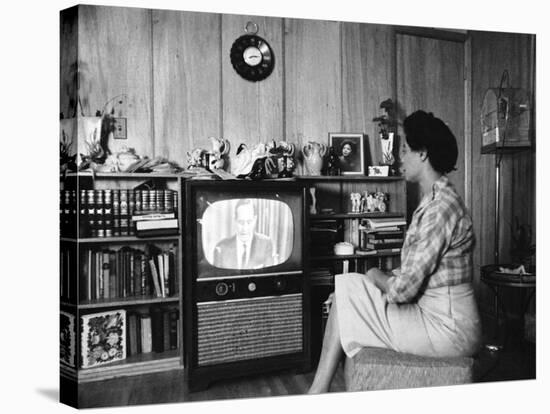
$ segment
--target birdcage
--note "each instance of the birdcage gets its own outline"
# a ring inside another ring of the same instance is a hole
[[[484,96],[481,113],[482,146],[484,146],[498,142],[503,144],[507,143],[522,142],[529,141],[530,111],[529,95],[524,89],[518,88],[488,88]]]

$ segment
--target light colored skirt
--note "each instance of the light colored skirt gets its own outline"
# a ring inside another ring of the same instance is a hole
[[[400,352],[433,357],[470,356],[476,352],[480,344],[481,334],[481,325],[472,285],[468,283],[431,289],[427,289],[416,303],[408,304],[396,304],[388,303],[385,296],[366,275],[357,273],[348,273],[335,276],[335,303],[331,306],[336,306],[342,347],[348,357],[352,357],[363,347],[378,347],[387,348]]]

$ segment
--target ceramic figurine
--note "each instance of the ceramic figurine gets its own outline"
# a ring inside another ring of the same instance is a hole
[[[351,193],[350,196],[352,207],[351,212],[354,213],[359,213],[361,212],[360,208],[360,204],[361,194],[359,193]]]
[[[385,193],[381,192],[376,192],[375,195],[375,199],[376,209],[381,212],[386,212],[387,210],[387,196]]]
[[[375,199],[372,193],[368,193],[366,201],[367,201],[367,211],[370,212],[374,212],[375,210]]]
[[[316,201],[317,203],[316,196],[316,188],[314,187],[310,187],[309,190],[311,194],[312,200],[312,202],[310,206],[310,214],[315,215],[313,214],[317,214],[317,210]]]

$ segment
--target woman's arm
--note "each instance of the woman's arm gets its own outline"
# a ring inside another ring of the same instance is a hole
[[[367,276],[371,278],[377,288],[378,287],[383,293],[387,293],[389,286],[388,281],[390,276],[385,273],[376,267],[371,267],[367,272]]]

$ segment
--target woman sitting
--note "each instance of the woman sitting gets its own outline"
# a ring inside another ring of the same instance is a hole
[[[458,155],[456,139],[444,122],[423,111],[416,111],[404,120],[405,141],[401,156],[403,172],[407,181],[419,184],[422,198],[412,217],[401,252],[401,267],[388,274],[376,268],[370,268],[366,275],[355,273],[338,275],[335,279],[334,299],[327,324],[319,364],[309,393],[327,392],[339,362],[344,353],[351,358],[363,347],[379,347],[416,355],[436,357],[469,356],[476,352],[480,343],[481,327],[472,284],[472,252],[475,241],[471,219],[461,199],[445,174],[454,169]]]

